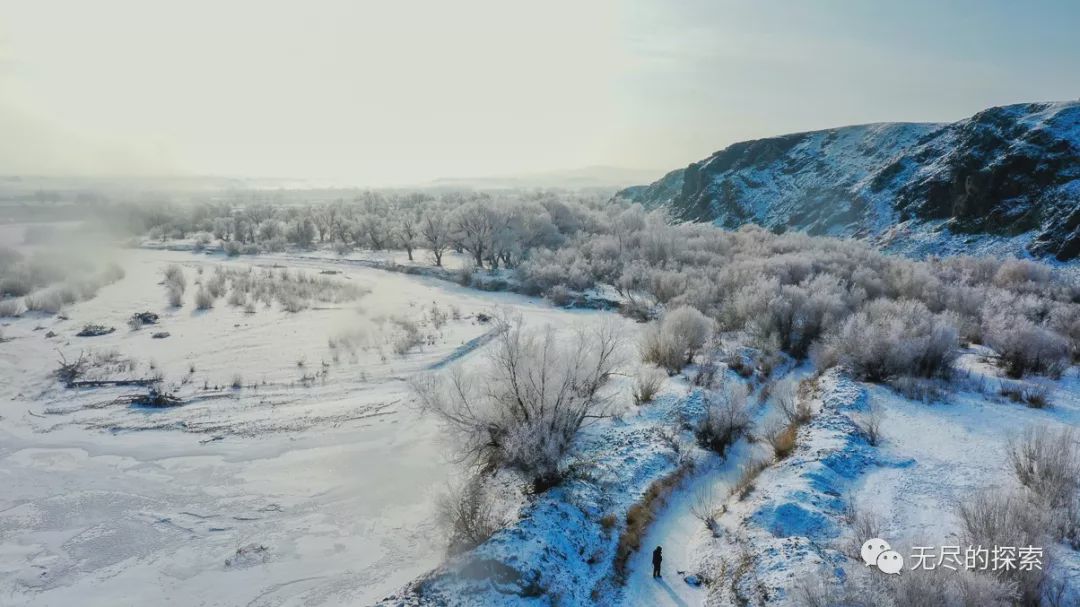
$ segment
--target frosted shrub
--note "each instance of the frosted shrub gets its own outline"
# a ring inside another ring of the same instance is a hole
[[[833,349],[836,359],[860,379],[871,381],[880,381],[903,376],[928,377],[943,377],[948,375],[958,354],[958,337],[953,314],[933,314],[921,303],[914,301],[873,300],[845,322],[824,347]],[[819,365],[830,360],[829,355],[820,353],[816,356]]]
[[[640,405],[648,403],[652,401],[658,393],[667,377],[666,373],[662,370],[654,366],[647,366],[639,370],[635,378],[632,393],[633,400],[636,405]]]
[[[219,265],[215,270],[214,274],[207,280],[205,280],[205,288],[214,299],[220,298],[225,294],[227,286],[227,278],[225,273]]]
[[[993,277],[993,283],[998,287],[1015,289],[1029,286],[1029,283],[1046,283],[1050,282],[1052,275],[1050,268],[1043,264],[1027,260],[1010,259],[1003,262]]]
[[[183,297],[186,290],[187,283],[182,267],[176,264],[171,264],[164,269],[164,285],[166,289],[168,303],[173,307],[181,307],[183,303]]]
[[[182,267],[177,264],[169,264],[163,271],[165,282],[169,284],[176,284],[185,289],[187,285],[185,276]]]
[[[1016,603],[1018,592],[1015,584],[1008,580],[960,568],[956,572],[939,567],[931,571],[919,571],[917,575],[903,575],[891,584],[893,603],[896,607],[920,605],[947,607],[1013,607]]]
[[[981,546],[1046,546],[1050,540],[1046,533],[1052,526],[1052,518],[1042,508],[1029,502],[1024,496],[1016,493],[988,492],[978,496],[965,498],[958,508],[957,514],[961,524],[960,545]],[[1039,605],[1045,586],[1048,567],[1042,569],[1033,569],[1029,571],[1009,570],[1000,574],[997,579],[1003,582],[1015,584],[1022,605]]]
[[[1008,376],[1014,378],[1019,378],[1029,373],[1035,373],[1057,377],[1068,365],[1070,358],[1069,342],[1063,337],[1023,317],[1012,314],[1002,313],[988,319],[984,325],[984,342],[998,354],[1002,366]]]
[[[1015,476],[1050,508],[1060,508],[1072,505],[1080,488],[1080,446],[1076,432],[1071,427],[1055,431],[1045,428],[1037,429],[1031,428],[1019,437],[1010,442],[1008,454]]]
[[[246,305],[247,301],[246,294],[240,290],[234,289],[229,294],[227,301],[228,305],[235,307],[242,307]]]
[[[749,428],[750,418],[747,408],[748,391],[745,385],[740,383],[732,383],[721,386],[718,390],[707,392],[704,398],[705,411],[695,430],[696,437],[702,446],[723,456],[727,448]]]
[[[446,530],[448,537],[448,552],[453,555],[472,549],[490,538],[495,532],[506,524],[506,520],[498,515],[494,499],[484,485],[482,475],[473,475],[458,483],[450,486],[449,490],[437,499],[437,514],[439,522]]]
[[[606,323],[576,331],[573,339],[557,335],[551,328],[527,332],[518,321],[504,320],[499,321],[499,331],[486,369],[469,372],[456,365],[449,372],[420,377],[412,384],[422,408],[440,418],[459,440],[460,455],[488,471],[503,468],[518,470],[530,480],[535,491],[542,491],[560,482],[562,476],[561,459],[584,423],[603,414],[608,404],[603,389],[619,364],[618,330],[615,325]]]
[[[810,399],[800,398],[798,382],[790,377],[776,383],[771,392],[771,397],[776,408],[789,424],[802,425],[808,422],[812,418],[813,412]]]
[[[199,232],[193,236],[193,247],[195,251],[200,252],[206,249],[213,240],[212,234],[205,232]]]
[[[50,314],[56,314],[63,308],[64,300],[59,291],[55,289],[47,289],[26,296],[23,301],[27,310],[33,312],[42,312]]]
[[[657,303],[666,304],[678,296],[684,293],[688,285],[688,278],[684,274],[676,272],[663,270],[652,270],[647,277],[647,289]]]
[[[544,296],[556,306],[564,307],[573,302],[573,294],[565,287],[561,285],[556,285],[547,290]]]
[[[0,300],[0,318],[15,317],[20,316],[25,309],[22,301],[17,298],[9,298],[11,299]]]
[[[304,300],[292,293],[285,292],[278,295],[278,300],[283,311],[290,313],[298,313],[306,308],[306,303]]]
[[[1068,340],[1073,360],[1080,360],[1080,305],[1072,304],[1057,304],[1051,311],[1048,324],[1054,331]]]
[[[806,356],[812,343],[823,333],[849,314],[855,302],[862,298],[861,293],[853,296],[834,275],[822,274],[799,285],[788,285],[780,286],[775,282],[763,284],[760,288],[751,287],[739,292],[735,302],[736,318],[745,324],[758,343],[775,342],[781,350],[800,360]]]
[[[437,267],[448,250],[467,252],[477,268],[514,268],[514,277],[503,276],[509,288],[533,295],[552,293],[559,300],[565,294],[611,285],[623,300],[622,312],[642,320],[656,317],[658,305],[670,310],[689,305],[717,322],[724,331],[745,331],[759,345],[770,344],[800,360],[809,353],[822,360],[842,354],[831,338],[822,343],[822,336],[833,335],[867,300],[916,300],[931,313],[955,312],[949,321],[964,341],[982,343],[989,320],[1004,314],[1021,317],[1067,340],[1072,357],[1080,356],[1080,281],[1036,261],[965,257],[918,261],[883,254],[862,243],[796,233],[775,234],[754,225],[730,232],[699,224],[670,224],[662,211],[647,212],[639,206],[595,194],[503,192],[499,194],[448,192],[434,196],[416,193],[361,193],[354,201],[310,205],[201,205],[193,212],[120,206],[158,234],[211,232],[233,253],[278,250],[286,241],[301,248],[315,244],[340,250],[424,247]],[[32,263],[0,253],[0,292],[6,283],[21,296],[71,276],[65,266],[43,258]],[[504,284],[484,277],[467,284],[486,289]],[[304,300],[316,299],[307,292],[293,292]],[[668,369],[679,367],[673,353]],[[249,294],[264,302],[266,294]]]
[[[214,298],[208,290],[204,286],[200,286],[195,295],[195,305],[198,310],[207,310],[213,307]]]
[[[713,323],[700,312],[687,306],[683,306],[668,312],[657,322],[649,326],[644,332],[640,346],[642,360],[664,368],[671,374],[676,373],[692,361],[711,336]]]
[[[34,282],[31,276],[24,272],[16,272],[5,276],[0,277],[0,296],[12,296],[16,297],[28,294],[34,289]]]
[[[181,307],[183,304],[183,300],[184,290],[176,285],[167,285],[166,288],[167,300],[170,306],[175,307]]]
[[[844,580],[834,585],[827,585],[816,576],[800,585],[795,595],[798,600],[795,604],[801,607],[972,607],[1016,607],[1018,596],[1015,584],[984,574],[961,569],[954,571],[939,567],[932,570],[920,570],[917,575],[902,575],[893,580],[891,576],[880,576],[865,567],[856,566],[860,568],[848,570]],[[824,571],[821,577],[828,579],[830,574]]]
[[[394,353],[400,356],[404,356],[411,351],[419,347],[423,344],[423,337],[417,324],[411,320],[399,318],[392,319],[395,326],[395,330],[391,339],[391,343]]]

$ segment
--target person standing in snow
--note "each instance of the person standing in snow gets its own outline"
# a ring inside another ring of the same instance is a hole
[[[662,548],[658,545],[652,554],[653,573],[653,577],[657,578],[661,577]]]

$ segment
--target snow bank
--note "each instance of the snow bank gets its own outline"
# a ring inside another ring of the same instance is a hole
[[[471,552],[455,558],[428,575],[382,601],[381,605],[591,605],[605,602],[613,593],[613,561],[619,533],[629,507],[638,501],[652,483],[676,470],[688,451],[696,448],[676,441],[665,431],[683,417],[701,415],[701,393],[695,392],[682,398],[667,393],[629,419],[592,426],[582,437],[575,466],[580,470],[563,486],[537,497],[520,512],[520,519]],[[613,516],[617,523],[607,527],[601,522],[605,515]]]

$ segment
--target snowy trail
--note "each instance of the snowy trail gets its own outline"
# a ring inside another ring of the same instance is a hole
[[[702,545],[712,539],[703,522],[693,515],[692,508],[703,497],[716,508],[726,502],[733,486],[737,484],[743,469],[750,461],[773,458],[772,450],[762,441],[749,442],[745,436],[731,445],[723,459],[713,457],[672,495],[643,540],[642,549],[631,558],[628,578],[623,597],[625,605],[689,607],[704,605],[706,597],[705,588],[689,585],[684,578],[697,572],[700,556],[706,551]],[[772,400],[763,403],[757,402],[750,407],[753,427],[761,428],[774,412]],[[656,546],[663,546],[662,580],[652,579],[651,554]],[[791,370],[787,377],[798,380],[808,375],[807,368]]]
[[[699,543],[707,539],[708,533],[702,522],[690,512],[700,494],[707,495],[711,503],[718,505],[725,501],[733,485],[737,482],[743,466],[752,459],[761,457],[769,452],[761,443],[749,444],[744,437],[731,446],[725,459],[714,463],[694,476],[674,493],[651,527],[642,544],[643,548],[631,558],[628,579],[624,594],[625,605],[690,607],[703,605],[706,598],[705,588],[692,586],[685,581],[686,577],[695,572],[697,562],[695,555],[700,556]],[[663,546],[662,579],[652,579],[651,553],[656,546]]]

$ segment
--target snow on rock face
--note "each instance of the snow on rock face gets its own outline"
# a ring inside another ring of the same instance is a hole
[[[799,229],[814,234],[865,238],[901,252],[919,255],[952,251],[975,245],[1000,253],[1029,253],[1068,262],[1080,256],[1080,102],[1023,104],[988,109],[968,119],[950,124],[887,123],[845,127],[737,143],[652,184],[625,189],[619,195],[652,207],[667,207],[679,220],[710,221],[729,229],[751,222],[777,230]]]

